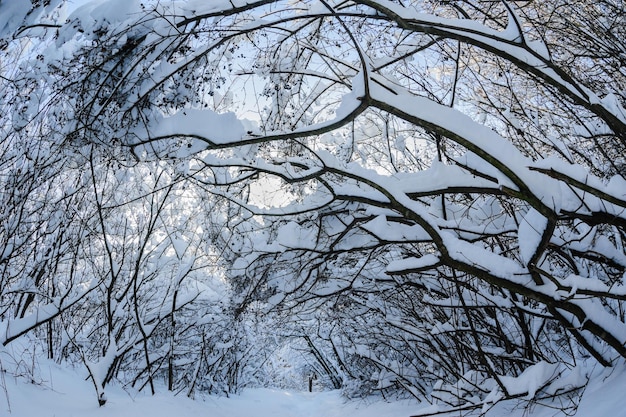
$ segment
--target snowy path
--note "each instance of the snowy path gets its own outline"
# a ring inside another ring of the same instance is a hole
[[[297,417],[408,417],[422,406],[414,401],[402,401],[391,403],[358,401],[346,402],[338,392],[303,393],[272,389],[251,389],[230,398],[218,397],[209,397],[202,400],[190,400],[183,395],[175,396],[165,391],[154,396],[140,394],[133,397],[119,387],[109,387],[107,391],[108,401],[104,407],[98,408],[93,390],[89,383],[71,372],[50,367],[48,376],[45,371],[40,377],[44,383],[40,385],[25,384],[22,380],[6,377],[6,396],[3,389],[4,384],[0,378],[0,417],[6,417],[165,417]]]
[[[388,403],[380,401],[345,401],[338,391],[313,393],[287,391],[276,389],[251,389],[230,398],[218,397],[209,397],[202,400],[190,400],[183,395],[175,396],[167,392],[162,392],[154,396],[139,394],[134,397],[119,387],[109,387],[108,392],[109,399],[105,407],[97,407],[92,387],[75,373],[54,366],[42,366],[42,374],[35,377],[43,383],[36,386],[0,373],[0,417],[201,417],[409,417],[428,405],[410,401],[400,401]],[[596,370],[592,383],[587,388],[585,396],[576,413],[575,417],[626,417],[626,397],[623,392],[626,382],[626,363],[622,363],[614,369]],[[563,416],[553,409],[534,406],[530,414],[514,402],[504,405],[500,405],[487,413],[487,417],[546,417]]]

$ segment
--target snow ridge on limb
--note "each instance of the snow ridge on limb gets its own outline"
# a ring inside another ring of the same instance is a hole
[[[369,96],[371,105],[394,114],[403,119],[452,139],[482,158],[486,162],[499,170],[504,175],[498,178],[500,188],[515,194],[523,195],[539,212],[548,214],[554,211],[545,205],[551,202],[540,192],[546,188],[542,183],[546,179],[534,174],[528,168],[532,161],[523,155],[515,146],[491,129],[473,120],[468,116],[455,109],[437,103],[427,98],[418,96],[392,83],[377,75],[373,75]]]
[[[136,129],[130,137],[132,141],[128,145],[134,148],[143,149],[153,143],[159,143],[177,137],[184,137],[196,140],[198,145],[189,147],[188,151],[178,155],[180,157],[191,155],[207,149],[219,149],[246,146],[255,144],[320,135],[337,129],[348,124],[369,107],[367,101],[362,98],[366,95],[362,83],[357,82],[362,78],[358,76],[350,92],[344,95],[333,119],[287,131],[267,132],[263,133],[252,131],[246,132],[243,123],[232,113],[219,114],[209,109],[186,109],[171,115],[156,117],[146,125]]]
[[[10,320],[0,321],[0,326],[4,327],[4,335],[0,339],[0,343],[5,346],[20,337],[32,330],[52,320],[72,308],[84,299],[90,293],[99,287],[92,284],[86,291],[67,300],[66,297],[60,297],[54,302],[48,304],[35,307],[33,312],[24,317]]]

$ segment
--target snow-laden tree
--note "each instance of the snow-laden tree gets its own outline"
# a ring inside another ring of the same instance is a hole
[[[13,30],[29,37],[20,56],[15,38],[4,54],[15,58],[15,70],[1,77],[14,91],[1,104],[14,117],[2,123],[9,144],[35,143],[34,149],[60,149],[58,166],[36,158],[31,169],[52,171],[46,186],[63,178],[65,166],[89,149],[104,153],[124,172],[128,166],[164,164],[184,177],[184,181],[243,208],[234,215],[224,211],[222,222],[228,226],[229,270],[240,316],[248,308],[285,311],[306,324],[299,333],[307,337],[319,365],[343,383],[374,378],[377,389],[399,386],[463,409],[482,406],[506,397],[551,395],[564,387],[558,372],[589,356],[605,367],[626,356],[625,275],[626,145],[624,11],[618,2],[556,2],[360,0],[157,2],[102,0],[81,5],[65,21]],[[138,231],[103,227],[102,216],[88,230],[98,232],[101,245],[97,255],[110,259],[102,289],[109,289],[116,270],[107,236],[147,238]],[[25,229],[16,241],[8,228],[2,233],[2,264],[34,265],[16,251],[33,240]],[[2,161],[4,188],[19,189],[9,182],[22,177],[31,187],[35,180],[5,173],[20,168],[9,153]],[[98,214],[109,191],[83,183],[90,191]],[[141,267],[142,251],[123,252]],[[12,211],[6,215],[17,228],[25,225]],[[76,281],[67,291],[81,289]],[[9,306],[16,301],[8,290]]]
[[[224,226],[225,218],[235,222],[240,209],[227,210],[225,200],[208,196],[204,188],[186,181],[185,165],[156,160],[137,160],[124,148],[93,143],[68,134],[77,102],[57,88],[69,80],[62,69],[41,64],[66,18],[57,2],[31,5],[24,2],[1,2],[0,36],[2,51],[0,139],[3,143],[0,158],[0,220],[0,338],[2,359],[15,374],[37,374],[35,362],[21,360],[27,350],[33,355],[44,350],[50,359],[83,364],[102,405],[106,401],[105,386],[113,380],[154,391],[154,379],[165,381],[169,389],[192,396],[197,391],[228,393],[240,388],[248,344],[230,306],[230,290],[220,266],[232,238]],[[69,45],[64,52],[71,56],[73,49]]]

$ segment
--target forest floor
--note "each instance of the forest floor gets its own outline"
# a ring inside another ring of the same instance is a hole
[[[108,400],[104,407],[98,407],[93,390],[89,383],[74,372],[51,365],[43,366],[38,383],[30,383],[6,374],[0,375],[0,416],[15,417],[235,417],[407,417],[417,414],[431,405],[412,400],[392,401],[387,402],[381,399],[345,400],[338,391],[305,393],[274,389],[251,389],[230,397],[208,397],[192,400],[183,395],[175,396],[163,389],[154,396],[128,391],[112,385],[107,390]],[[574,411],[576,417],[626,417],[626,365],[623,364],[611,370],[603,370],[595,372],[577,409],[569,409],[567,415],[554,408],[558,403],[546,405],[536,404],[525,409],[519,401],[502,403],[490,409],[484,416],[489,417],[546,417],[572,415]]]

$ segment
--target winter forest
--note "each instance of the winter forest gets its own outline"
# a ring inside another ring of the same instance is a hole
[[[40,362],[46,360],[80,373],[91,390],[93,404],[107,407],[107,390],[113,385],[153,394],[164,390],[192,398],[207,395],[228,396],[254,386],[341,391],[346,398],[405,398],[438,406],[436,415],[477,415],[502,401],[558,403],[563,413],[573,414],[589,380],[587,369],[626,367],[626,11],[623,1],[395,0],[0,0],[0,369],[0,389],[13,376],[35,384],[41,379]]]

